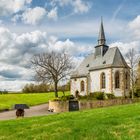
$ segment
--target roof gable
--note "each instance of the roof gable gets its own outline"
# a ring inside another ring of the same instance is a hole
[[[126,62],[119,49],[117,48],[115,52],[114,58],[113,61],[112,66],[121,66],[128,67],[127,63]]]

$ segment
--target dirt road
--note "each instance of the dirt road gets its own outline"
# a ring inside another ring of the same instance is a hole
[[[48,112],[48,104],[42,104],[44,105],[39,105],[31,107],[29,108],[31,109],[25,109],[25,117],[39,116],[52,114],[54,113]],[[9,111],[0,113],[0,120],[6,120],[15,119],[16,117],[15,112],[17,111],[15,110],[11,110],[13,111]]]

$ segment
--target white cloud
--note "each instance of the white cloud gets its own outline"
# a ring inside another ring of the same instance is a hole
[[[17,14],[13,16],[11,20],[12,21],[16,24],[16,23],[19,19],[20,21],[21,15]]]
[[[49,18],[47,19],[50,19],[57,20],[58,16],[57,13],[58,15],[57,11],[57,7],[51,9],[49,12],[45,9],[41,7],[37,7],[33,8],[28,8],[21,14],[17,14],[12,17],[11,21],[15,22],[13,23],[16,24],[16,22],[21,20],[23,23],[27,24],[34,25],[38,24],[47,17]]]
[[[129,23],[130,28],[135,29],[140,28],[140,16],[139,14],[136,18]]]
[[[87,1],[81,0],[52,0],[51,3],[52,6],[57,6],[57,4],[62,7],[67,6],[71,6],[72,8],[72,13],[85,13],[89,11],[90,7],[89,3]]]
[[[32,81],[24,81],[17,80],[13,81],[0,81],[0,86],[1,84],[0,89],[2,91],[6,90],[9,91],[21,91],[21,90],[24,86],[24,85],[32,83],[35,83]]]
[[[26,24],[30,24],[35,25],[42,21],[43,19],[44,17],[45,19],[46,11],[44,8],[40,7],[34,7],[36,8],[30,8],[26,9],[26,11],[24,11],[23,15],[22,13],[22,21]]]
[[[14,34],[16,33],[12,33],[6,28],[2,28],[1,26],[0,31],[0,38],[1,36],[0,45],[0,50],[1,48],[0,56],[1,54],[0,61],[2,62],[6,62],[4,63],[15,65],[19,65],[24,67],[28,67],[29,60],[31,56],[33,53],[42,52],[40,51],[45,51],[46,48],[42,47],[43,45],[47,46],[47,36],[45,32],[36,31],[28,33],[24,33],[20,35]]]
[[[89,8],[90,8],[88,3],[83,2],[85,1],[80,0],[76,0],[72,2],[72,3],[74,7],[74,12],[77,13],[84,13],[88,12]]]
[[[25,9],[32,1],[33,0],[0,0],[0,16],[6,16],[11,15]]]
[[[129,26],[131,32],[134,34],[135,38],[140,39],[140,16],[139,14],[136,18],[129,22],[128,26]]]
[[[93,48],[90,46],[85,46],[77,44],[72,41],[68,39],[63,41],[58,40],[58,38],[54,36],[52,36],[48,37],[46,32],[36,31],[19,34],[13,33],[9,30],[7,28],[1,27],[0,28],[0,56],[0,83],[0,87],[5,88],[6,86],[1,86],[1,82],[3,85],[7,83],[6,81],[18,81],[18,85],[22,85],[26,80],[27,82],[32,81],[34,73],[32,69],[31,70],[31,65],[30,61],[33,55],[37,53],[46,52],[52,50],[56,51],[60,51],[64,50],[68,52],[70,55],[74,56],[75,62],[77,62],[77,63],[82,59],[84,54],[90,53]],[[17,87],[13,86],[13,84],[10,85],[9,83],[13,83],[12,82],[8,82],[9,85],[8,88],[13,90],[17,90]]]
[[[54,8],[50,10],[52,11],[48,12],[48,18],[50,19],[57,20],[58,17],[57,12],[57,7]]]
[[[89,45],[83,45],[77,44],[72,41],[68,39],[64,41],[55,40],[57,41],[49,42],[49,49],[57,51],[61,51],[60,52],[64,50],[70,54],[71,55],[77,57],[79,55],[86,55],[92,52],[94,47]]]
[[[51,0],[51,4],[52,6],[56,6],[57,4],[57,3],[61,6],[67,6],[67,5],[72,3],[73,0]]]
[[[132,47],[135,51],[136,49],[136,52],[140,52],[140,41],[134,41],[130,42],[126,42],[128,43],[122,42],[115,42],[111,44],[110,43],[110,47],[119,47],[119,48],[123,55],[125,55]]]

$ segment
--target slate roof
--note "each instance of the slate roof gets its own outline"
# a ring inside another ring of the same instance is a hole
[[[101,18],[101,23],[99,32],[98,41],[98,45],[100,45],[104,44],[105,46],[105,42],[106,42],[104,30],[103,23],[102,19]]]
[[[78,68],[73,72],[72,71],[71,78],[76,77],[83,77],[87,76],[87,74],[91,71],[101,69],[112,67],[120,67],[129,68],[129,67],[125,61],[121,53],[117,47],[112,47],[114,48],[109,48],[105,54],[104,56],[99,56],[95,58],[94,54],[91,54],[85,58]]]

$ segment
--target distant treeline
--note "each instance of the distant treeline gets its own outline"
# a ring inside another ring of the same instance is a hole
[[[4,91],[0,91],[0,94],[7,94],[9,92],[5,90]]]
[[[40,93],[53,92],[54,91],[54,87],[51,85],[50,85],[43,83],[39,84],[35,84],[31,83],[32,84],[26,84],[22,90],[23,93]],[[69,82],[65,85],[63,85],[58,87],[58,91],[63,91],[61,92],[68,91],[70,90],[70,83]]]

